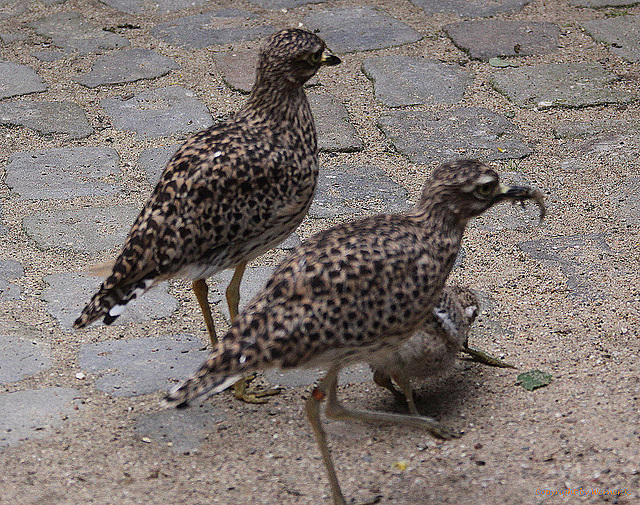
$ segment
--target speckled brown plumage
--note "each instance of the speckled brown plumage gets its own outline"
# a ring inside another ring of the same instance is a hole
[[[305,30],[282,30],[273,35],[260,56],[256,82],[247,102],[234,116],[192,136],[172,157],[150,198],[135,221],[109,276],[75,322],[73,327],[81,328],[102,316],[108,325],[121,313],[126,303],[162,280],[176,276],[194,280],[205,279],[216,272],[251,260],[285,239],[298,225],[307,213],[315,188],[318,171],[316,132],[309,105],[302,86],[323,65],[333,65],[341,62],[337,57],[324,55],[325,43],[318,37]]]
[[[437,304],[421,328],[402,344],[398,349],[379,360],[373,369],[375,382],[393,392],[396,397],[405,399],[412,414],[418,415],[413,399],[410,378],[433,378],[444,375],[453,370],[458,352],[466,349],[470,326],[478,314],[479,303],[476,296],[470,289],[454,286],[444,286]],[[402,394],[394,389],[391,379],[400,387]]]
[[[239,316],[209,358],[193,377],[166,396],[169,405],[184,406],[197,396],[220,391],[247,373],[269,367],[285,368],[319,366],[329,371],[307,402],[307,412],[321,449],[332,487],[334,503],[344,504],[318,415],[318,403],[327,397],[327,415],[342,419],[356,419],[374,422],[399,422],[423,427],[440,436],[448,436],[431,418],[347,410],[336,401],[337,372],[346,365],[363,360],[375,366],[387,354],[394,351],[423,325],[432,312],[455,259],[468,220],[503,200],[520,201],[533,198],[544,209],[540,192],[528,188],[503,186],[491,168],[477,161],[464,160],[439,166],[427,182],[417,205],[407,213],[379,215],[331,228],[314,236],[299,246],[276,270],[262,292],[255,297]]]

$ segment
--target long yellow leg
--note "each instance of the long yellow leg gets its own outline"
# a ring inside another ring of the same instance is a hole
[[[306,411],[316,439],[320,449],[330,483],[334,505],[345,505],[346,501],[341,491],[326,439],[326,435],[321,423],[319,412],[319,405],[326,397],[327,401],[325,412],[329,418],[347,421],[361,421],[376,424],[383,423],[396,424],[425,429],[436,437],[446,439],[452,438],[458,435],[448,431],[432,418],[423,416],[394,414],[390,413],[348,409],[342,406],[337,399],[337,386],[338,368],[332,368],[318,384],[306,402]]]
[[[226,298],[229,310],[230,317],[232,324],[239,312],[240,288],[241,281],[246,268],[246,262],[241,262],[236,268],[226,292]]]
[[[330,483],[334,505],[346,505],[345,499],[341,491],[326,439],[326,435],[321,422],[319,411],[320,402],[324,400],[327,391],[331,386],[337,382],[337,377],[338,369],[332,369],[327,374],[318,384],[306,402],[306,412],[315,437],[320,449]]]
[[[204,279],[198,279],[191,284],[194,291],[204,317],[206,326],[208,331],[212,346],[212,349],[216,347],[218,341],[210,307],[208,300],[208,287]]]
[[[235,398],[250,403],[258,404],[267,403],[263,397],[277,395],[281,389],[268,389],[250,388],[249,385],[255,378],[255,374],[244,378],[235,383],[233,387]],[[226,292],[226,298],[232,324],[239,312],[240,290],[240,286],[243,275],[246,268],[246,262],[242,262],[237,266]]]

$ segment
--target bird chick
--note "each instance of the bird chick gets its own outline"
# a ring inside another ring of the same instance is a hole
[[[471,290],[455,286],[444,286],[438,302],[422,327],[398,349],[379,362],[373,370],[375,383],[386,388],[393,393],[397,400],[405,400],[412,414],[419,415],[414,402],[410,378],[435,378],[449,373],[453,370],[457,354],[467,346],[469,329],[478,314],[478,299]],[[397,384],[402,393],[398,392],[392,382]]]

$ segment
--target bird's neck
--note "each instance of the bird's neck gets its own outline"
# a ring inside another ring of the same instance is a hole
[[[468,222],[468,218],[460,215],[457,206],[453,205],[447,197],[440,194],[428,195],[423,194],[422,198],[414,208],[409,211],[409,214],[424,228],[431,232],[437,232],[438,229],[446,236],[457,237],[461,238]]]
[[[308,101],[301,85],[295,85],[288,83],[280,83],[276,86],[263,83],[257,82],[252,89],[250,96],[240,113],[253,117],[256,119],[269,120],[283,124],[287,124],[298,119],[301,114],[310,114]]]
[[[443,265],[445,278],[453,266],[459,250],[468,219],[463,219],[450,208],[445,197],[440,199],[436,198],[422,199],[418,205],[408,212],[408,215],[423,232],[425,241],[429,243],[429,250],[438,257],[438,261]]]

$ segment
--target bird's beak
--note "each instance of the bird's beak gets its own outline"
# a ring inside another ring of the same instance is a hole
[[[493,199],[493,203],[497,203],[503,200],[509,199],[515,202],[523,202],[526,200],[532,200],[536,203],[540,210],[540,221],[542,221],[546,214],[546,208],[544,204],[544,198],[542,194],[539,190],[523,186],[510,186],[500,183],[497,188]]]
[[[334,66],[340,64],[341,62],[340,58],[339,58],[331,53],[326,49],[325,50],[320,61],[320,65],[323,66]]]

